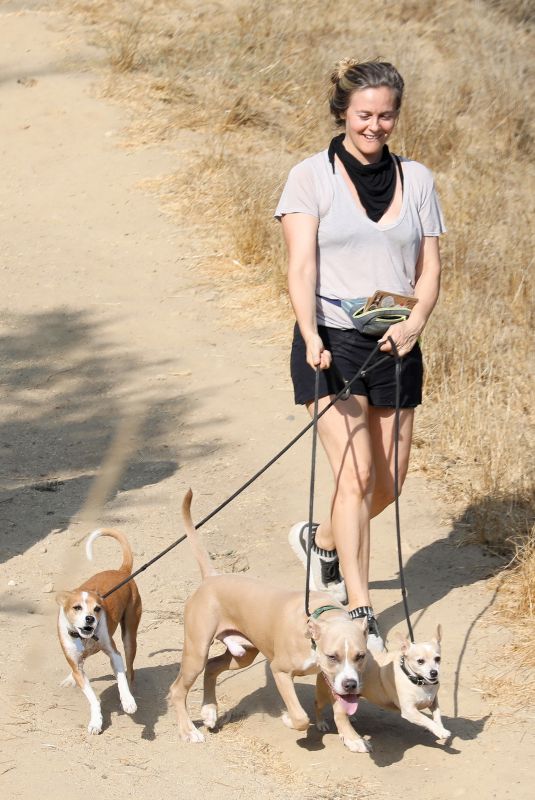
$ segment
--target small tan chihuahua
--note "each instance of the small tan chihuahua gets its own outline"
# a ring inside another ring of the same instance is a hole
[[[399,650],[387,652],[369,652],[365,667],[364,682],[361,696],[380,707],[399,711],[404,719],[426,728],[439,739],[447,739],[451,734],[442,724],[438,700],[439,677],[441,657],[441,626],[438,624],[435,637],[428,642],[413,643],[406,637],[402,636]],[[432,718],[421,713],[422,709],[431,709]]]

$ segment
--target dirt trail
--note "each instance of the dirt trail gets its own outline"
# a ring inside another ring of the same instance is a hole
[[[182,603],[198,580],[187,546],[181,546],[138,579],[144,605],[137,663],[137,715],[122,715],[105,658],[90,660],[88,671],[102,699],[106,726],[101,737],[88,737],[86,700],[77,692],[58,688],[67,670],[55,634],[54,591],[74,585],[90,572],[78,543],[91,526],[109,524],[123,528],[133,545],[138,566],[180,535],[179,508],[184,489],[194,487],[194,518],[202,518],[299,431],[306,420],[294,409],[286,367],[287,345],[276,344],[270,324],[251,333],[236,331],[221,317],[217,295],[195,268],[204,244],[189,221],[171,222],[137,184],[178,168],[182,143],[132,153],[116,146],[125,113],[95,97],[92,87],[100,54],[70,33],[66,20],[35,5],[10,2],[0,8],[0,175],[1,384],[0,592],[2,635],[0,682],[2,689],[0,788],[3,797],[64,800],[82,790],[106,797],[197,797],[202,790],[215,799],[269,795],[276,799],[423,796],[439,800],[467,796],[528,798],[529,757],[534,751],[533,712],[490,707],[484,698],[483,666],[499,662],[509,633],[490,618],[494,596],[485,581],[495,563],[475,547],[460,549],[422,477],[410,475],[402,503],[404,551],[416,635],[428,636],[441,621],[444,632],[444,677],[440,694],[445,723],[455,734],[447,747],[400,718],[361,703],[356,727],[375,744],[372,756],[349,754],[334,734],[291,732],[280,722],[281,704],[263,661],[221,682],[220,698],[229,721],[201,747],[180,744],[164,698],[180,663]],[[307,512],[309,443],[307,438],[202,530],[220,565],[299,588],[305,578],[286,545],[287,529]],[[404,627],[399,597],[392,513],[387,511],[373,526],[373,596],[383,630]],[[124,419],[133,421],[119,447],[129,459],[127,470],[100,510],[80,511]],[[325,463],[319,464],[317,508],[326,508],[331,483]],[[96,553],[98,568],[118,560],[113,543],[100,541]],[[298,692],[312,713],[312,681],[301,681]],[[199,714],[199,691],[192,694],[193,717]]]

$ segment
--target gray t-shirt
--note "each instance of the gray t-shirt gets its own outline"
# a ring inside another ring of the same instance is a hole
[[[404,187],[401,211],[397,219],[385,224],[372,222],[357,205],[344,178],[336,168],[334,173],[325,150],[297,164],[290,172],[275,213],[276,219],[290,213],[306,213],[319,219],[317,239],[317,323],[338,328],[351,328],[346,313],[339,307],[322,298],[347,299],[370,296],[377,290],[414,295],[415,271],[423,236],[437,236],[446,231],[431,172],[421,163],[401,158],[404,180]]]

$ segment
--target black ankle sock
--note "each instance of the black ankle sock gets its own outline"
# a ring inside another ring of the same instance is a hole
[[[327,550],[316,545],[315,538],[316,531],[319,526],[317,525],[313,530],[313,534],[312,551],[322,558],[323,560],[330,561],[334,561],[338,559],[338,557],[336,549]]]

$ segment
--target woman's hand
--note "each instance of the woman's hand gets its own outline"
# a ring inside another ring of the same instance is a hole
[[[413,348],[417,342],[423,326],[414,327],[409,320],[393,324],[384,335],[380,338],[380,350],[394,354],[391,342],[387,338],[391,337],[396,347],[400,357],[407,355]]]
[[[322,370],[328,369],[330,367],[332,359],[331,352],[325,349],[324,343],[318,334],[311,334],[306,340],[306,359],[308,364],[314,369],[318,368]]]

